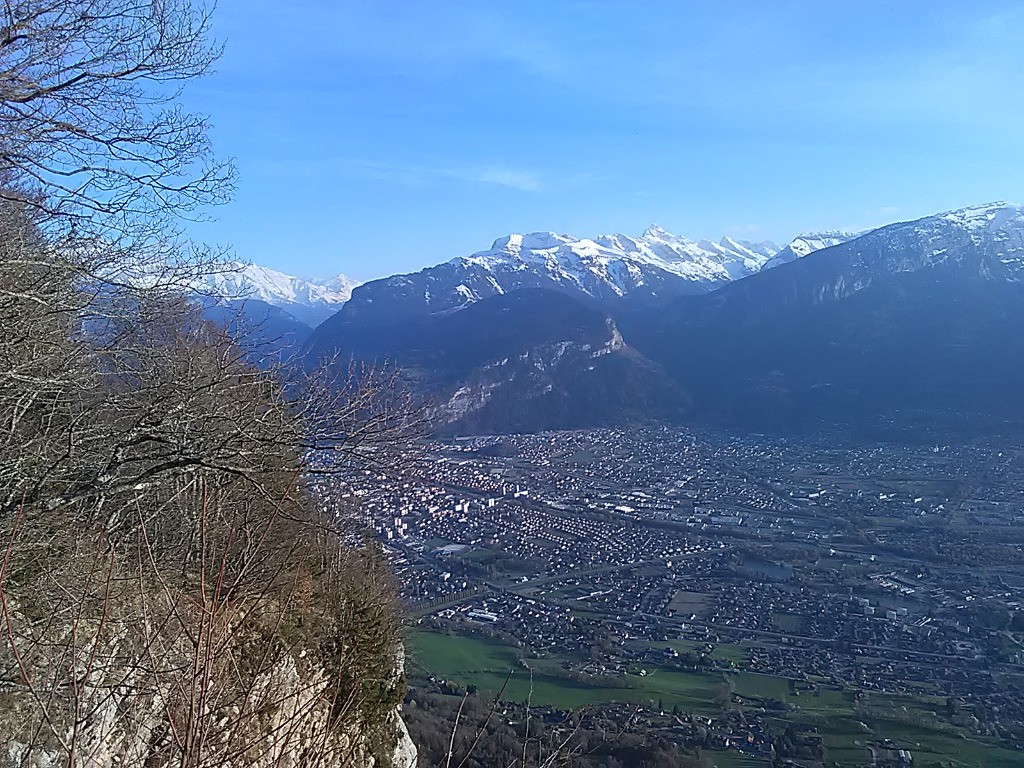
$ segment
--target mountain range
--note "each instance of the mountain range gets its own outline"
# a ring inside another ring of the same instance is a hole
[[[788,429],[824,422],[856,426],[886,424],[910,428],[1008,429],[1024,420],[1024,401],[1018,396],[1024,381],[1024,206],[992,203],[883,227],[703,296],[677,302],[624,325],[626,336],[642,353],[662,363],[673,378],[692,395],[698,418],[743,428]]]
[[[755,243],[724,238],[719,242],[689,240],[653,226],[638,238],[614,233],[590,239],[545,232],[509,235],[496,240],[491,248],[410,274],[392,276],[363,285],[345,306],[346,322],[371,324],[453,311],[492,296],[528,288],[549,289],[594,299],[607,306],[628,302],[647,303],[708,291],[758,272],[783,250],[771,242]],[[790,253],[808,252],[824,241],[819,235],[808,235],[788,247]]]
[[[240,262],[230,262],[219,269],[198,279],[193,286],[195,293],[200,296],[227,302],[229,306],[237,306],[242,303],[250,303],[253,311],[280,319],[280,313],[269,311],[263,306],[277,307],[300,324],[313,328],[338,311],[360,283],[342,274],[324,279],[304,279],[288,275],[262,266]]]
[[[704,292],[855,236],[838,232],[806,233],[783,248],[769,241],[751,242],[724,237],[718,243],[706,240],[695,241],[672,234],[654,224],[638,238],[620,234],[604,235],[591,239],[545,232],[509,235],[496,240],[490,248],[412,273],[395,275],[362,284],[342,274],[328,279],[301,279],[259,265],[233,262],[195,282],[194,291],[210,305],[216,302],[235,309],[243,302],[260,317],[277,323],[285,317],[263,306],[275,307],[302,325],[314,328],[348,304],[346,320],[371,323],[396,319],[396,312],[405,318],[457,310],[484,298],[526,288],[552,289],[611,302],[629,298],[653,300]]]
[[[608,235],[589,239],[551,233],[515,234],[497,239],[491,248],[413,273],[388,277],[356,287],[344,302],[344,288],[323,299],[324,283],[297,284],[285,276],[258,270],[260,300],[312,325],[317,316],[296,310],[297,305],[316,302],[316,312],[338,309],[307,335],[297,328],[288,341],[310,364],[328,353],[399,365],[407,384],[431,399],[438,427],[451,432],[520,431],[664,420],[725,424],[744,429],[796,429],[823,423],[1003,426],[1024,417],[1024,400],[1013,396],[1024,377],[1024,208],[998,203],[954,211],[857,234],[836,231],[804,234],[784,247],[724,238],[718,242],[687,240],[653,226],[639,237]]]

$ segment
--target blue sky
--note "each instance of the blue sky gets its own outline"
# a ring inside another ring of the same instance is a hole
[[[292,0],[219,0],[213,31],[227,46],[216,73],[186,90],[185,105],[211,115],[217,152],[235,158],[240,176],[236,200],[214,212],[219,221],[191,229],[197,240],[231,245],[241,258],[303,276],[345,273],[363,279],[412,270],[487,247],[508,232],[549,230],[589,237],[612,231],[639,235],[651,222],[688,237],[788,240],[802,231],[826,228],[860,229],[962,206],[1002,199],[1024,202],[1024,2],[798,1],[476,0]]]

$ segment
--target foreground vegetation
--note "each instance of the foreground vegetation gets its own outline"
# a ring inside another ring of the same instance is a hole
[[[0,382],[0,744],[0,766],[36,766],[338,766],[392,758],[396,738],[394,711],[404,692],[392,583],[378,546],[353,542],[309,501],[304,484],[310,469],[353,460],[369,442],[380,449],[390,434],[375,413],[375,390],[350,377],[348,388],[253,368],[236,340],[206,321],[189,303],[188,290],[203,271],[222,268],[217,255],[183,241],[176,221],[230,195],[233,172],[211,155],[205,118],[179,109],[177,84],[202,75],[219,55],[208,39],[208,9],[188,1],[74,0],[7,4],[0,41]]]

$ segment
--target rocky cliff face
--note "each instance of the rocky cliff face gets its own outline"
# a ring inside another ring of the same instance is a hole
[[[128,546],[128,535],[97,534],[58,524],[49,510],[22,511],[12,527],[0,527],[7,557],[0,568],[0,768],[87,766],[94,768],[412,768],[416,755],[398,711],[405,694],[404,655],[388,562],[371,541],[357,547],[341,541],[336,531],[312,527],[311,520],[289,519],[248,499],[236,506],[208,497],[204,507],[185,503],[175,516],[169,503],[138,525],[135,555]]]
[[[418,755],[417,749],[404,722],[399,715],[396,719],[397,740],[393,757],[393,764],[394,768],[416,768]]]
[[[657,417],[674,418],[685,408],[686,397],[659,367],[627,345],[614,321],[593,302],[587,303],[558,291],[535,289],[490,296],[453,313],[378,326],[347,323],[343,312],[321,325],[311,338],[306,354],[311,363],[334,356],[400,367],[409,386],[433,402],[432,421],[441,431],[459,433],[584,428]]]
[[[242,697],[198,675],[193,677],[162,673],[155,687],[151,668],[114,638],[69,636],[82,628],[64,631],[51,626],[53,651],[87,650],[78,669],[77,690],[70,699],[59,697],[67,671],[60,668],[63,652],[44,666],[42,656],[27,658],[20,685],[9,681],[0,694],[0,731],[7,741],[0,751],[0,767],[60,768],[72,764],[100,768],[128,766],[255,768],[416,768],[417,752],[396,705],[373,724],[356,708],[341,704],[334,695],[333,673],[313,660],[305,650],[282,654],[247,680]],[[404,690],[403,652],[400,646],[384,685],[397,691]],[[161,660],[184,664],[196,658],[183,644],[164,650]],[[37,621],[26,611],[10,615],[16,636],[31,633],[30,624]],[[29,727],[42,704],[53,730]],[[239,660],[257,651],[252,638],[239,640]],[[196,711],[186,714],[182,705],[191,705]],[[229,648],[221,648],[225,656],[235,656]],[[53,697],[46,703],[39,702],[40,696]]]

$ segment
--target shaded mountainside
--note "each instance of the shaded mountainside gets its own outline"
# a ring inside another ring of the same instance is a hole
[[[969,208],[884,227],[856,237],[838,231],[804,235],[779,252],[770,244],[689,242],[654,227],[637,239],[618,235],[584,240],[548,233],[502,238],[489,250],[421,271],[365,284],[306,340],[302,355],[309,362],[328,354],[400,366],[406,385],[432,400],[440,428],[457,432],[517,432],[679,419],[751,429],[793,430],[827,423],[998,429],[1024,420],[1024,400],[1015,396],[1024,376],[1024,208],[1002,203]],[[251,300],[246,321],[256,340],[277,339],[293,349],[305,338],[301,325],[279,308]]]
[[[247,354],[247,358],[257,365],[266,365],[289,357],[299,349],[312,332],[312,328],[282,308],[254,298],[239,300],[200,298],[198,302],[205,318],[224,328]]]
[[[462,284],[464,305],[431,298],[448,295],[445,282],[465,277],[465,263],[451,263],[411,276],[400,276],[358,288],[347,306],[315,332],[306,350],[312,357],[332,350],[364,360],[388,360],[406,369],[406,381],[435,397],[442,420],[456,431],[520,431],[580,427],[649,419],[683,418],[745,429],[797,430],[825,423],[996,429],[1024,420],[1024,401],[1014,396],[1024,381],[1024,215],[1020,206],[994,203],[893,225],[848,240],[845,233],[824,233],[795,240],[787,262],[728,283],[710,293],[680,296],[666,307],[650,301],[613,305],[618,325],[608,317],[605,294],[532,289],[480,298],[476,284]],[[494,263],[478,264],[480,280],[495,292]]]
[[[1024,207],[1006,204],[995,204],[960,210],[881,228],[849,241],[832,246],[727,286],[711,295],[706,302],[680,302],[681,314],[693,313],[691,307],[741,326],[755,323],[786,306],[810,307],[846,298],[879,282],[902,274],[927,273],[934,279],[956,283],[979,280],[989,283],[1024,281]]]
[[[694,412],[703,419],[746,428],[799,428],[821,420],[851,424],[882,420],[904,427],[936,425],[988,429],[1024,420],[1024,402],[1018,394],[1024,382],[1024,221],[1020,207],[1001,204],[970,209],[890,226],[738,282],[706,296],[680,300],[659,317],[634,318],[625,327],[627,338],[649,357],[663,364],[694,396]]]
[[[306,358],[312,361],[332,353],[367,361],[388,362],[401,367],[407,383],[433,399],[438,420],[448,432],[507,432],[586,427],[650,419],[679,418],[688,402],[686,396],[661,369],[625,344],[615,324],[601,309],[555,291],[536,289],[497,295],[450,314],[399,320],[389,325],[366,325],[350,322],[342,312],[316,329],[306,348]]]

